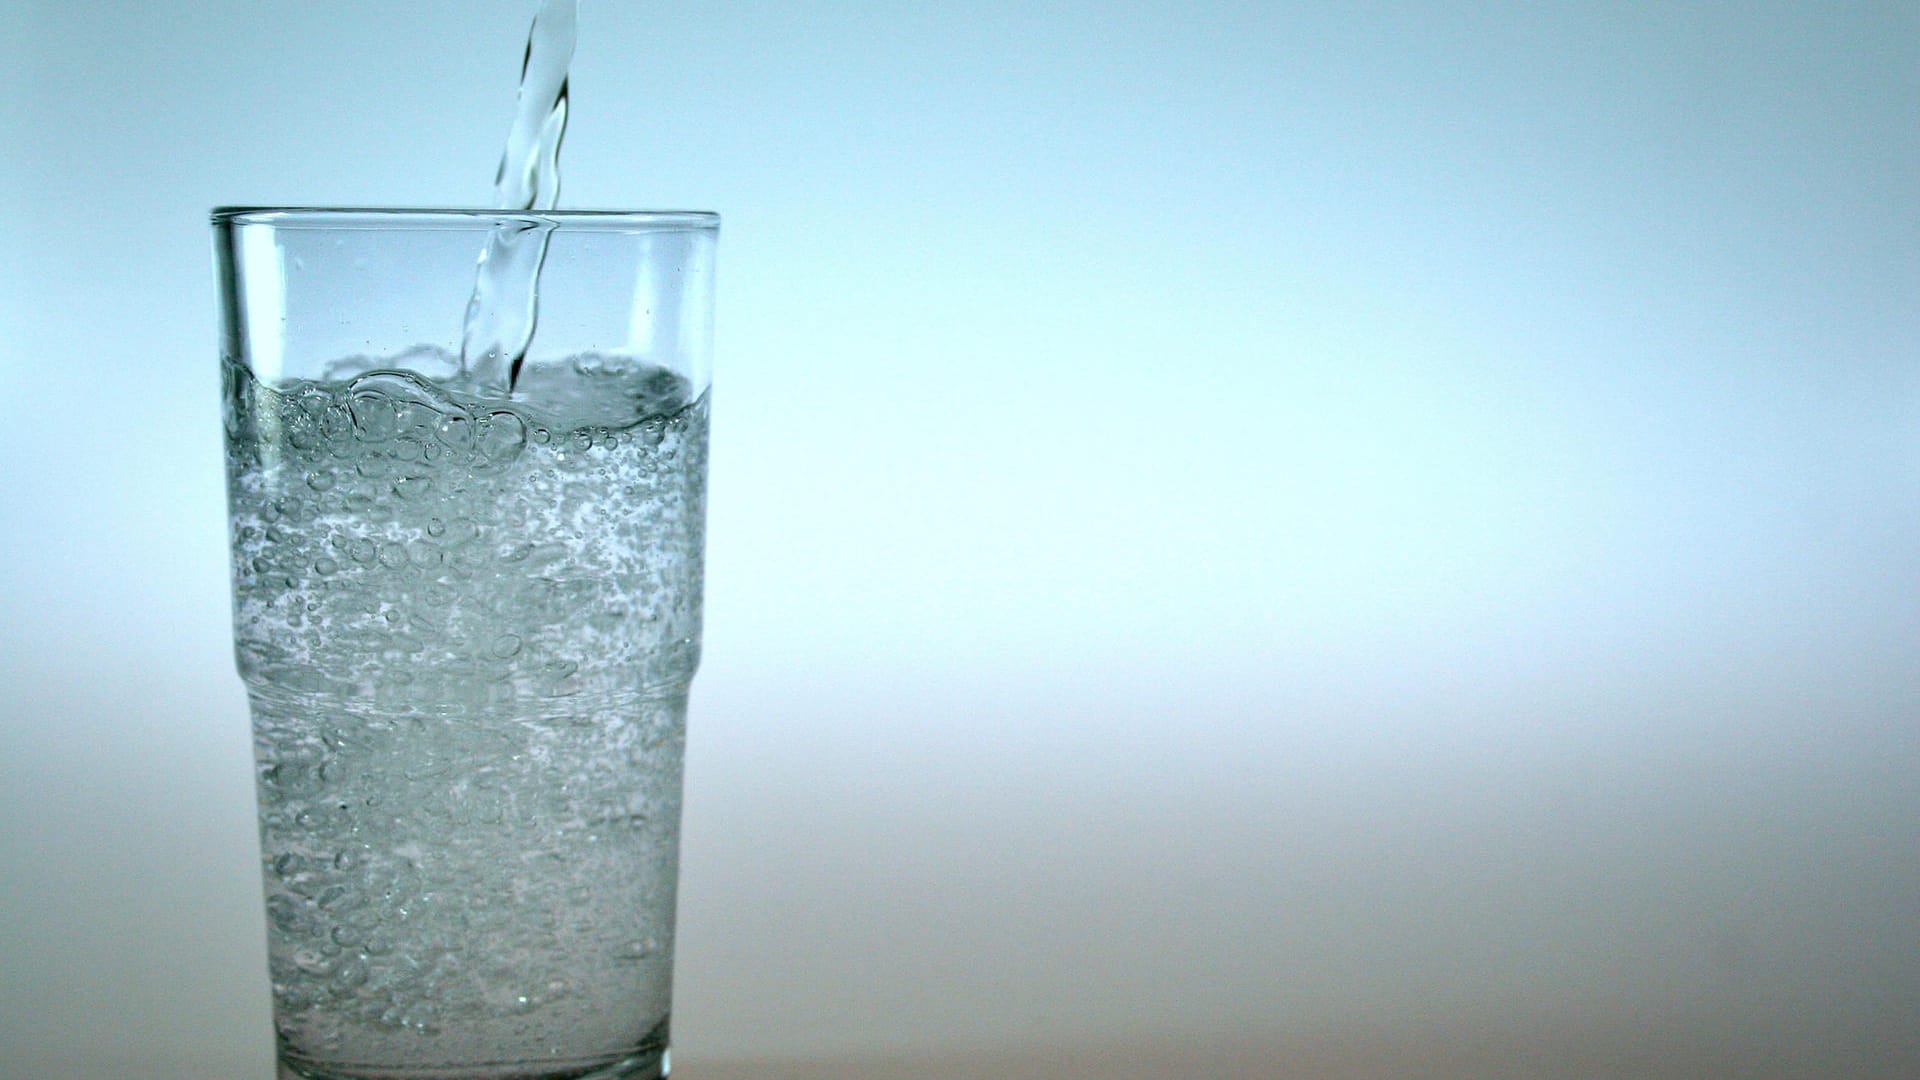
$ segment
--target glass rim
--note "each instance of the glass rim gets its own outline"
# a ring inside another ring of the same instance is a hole
[[[209,213],[213,225],[259,225],[285,229],[358,229],[401,230],[488,229],[505,222],[547,225],[570,231],[717,231],[721,216],[711,211],[570,209],[564,210],[507,210],[482,208],[267,206],[218,206]]]

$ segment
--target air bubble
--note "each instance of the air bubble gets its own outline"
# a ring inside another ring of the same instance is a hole
[[[310,422],[296,414],[292,414],[283,419],[286,442],[294,448],[303,451],[312,451],[321,445],[322,440],[318,433],[312,429]]]
[[[466,415],[450,415],[442,418],[436,428],[436,435],[439,441],[454,450],[466,450],[473,438],[473,423]]]
[[[375,392],[354,394],[349,405],[352,424],[358,438],[365,442],[381,442],[391,438],[398,427],[398,415],[393,403]]]
[[[338,405],[331,405],[319,416],[318,423],[321,434],[330,440],[339,440],[352,427],[351,420],[346,409]]]
[[[293,934],[305,924],[306,918],[298,902],[284,895],[277,894],[268,898],[266,906],[269,919],[275,927],[284,933]]]
[[[391,488],[395,495],[406,500],[415,501],[425,496],[433,490],[434,482],[429,476],[405,476],[395,481]]]
[[[311,793],[319,786],[313,771],[309,766],[299,763],[287,762],[274,767],[269,772],[270,779],[281,791],[291,794],[304,794]],[[290,855],[282,858],[298,858]]]
[[[643,960],[652,955],[658,947],[657,939],[650,937],[627,942],[613,951],[612,955],[616,960],[631,961]]]
[[[305,974],[324,978],[333,971],[333,963],[317,950],[311,953],[297,952],[294,956],[294,963],[297,969]]]
[[[492,466],[502,466],[516,459],[526,445],[527,433],[525,424],[516,414],[506,411],[496,411],[486,418],[483,429],[478,435],[479,452]]]

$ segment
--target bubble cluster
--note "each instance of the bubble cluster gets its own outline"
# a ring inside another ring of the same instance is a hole
[[[626,1054],[667,1016],[686,686],[698,661],[707,409],[673,373],[594,357],[541,373],[511,401],[476,400],[404,371],[374,371],[344,380],[266,386],[232,363],[226,372],[237,662],[253,700],[272,976],[283,1051],[303,1060],[407,1068],[475,1058],[509,1061]]]

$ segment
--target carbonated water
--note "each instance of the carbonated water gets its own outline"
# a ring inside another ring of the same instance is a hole
[[[424,349],[381,367],[358,357],[341,365],[356,378],[265,385],[238,362],[224,365],[238,662],[254,711],[273,986],[283,1060],[323,1076],[567,1076],[664,1045],[668,1017],[686,691],[699,657],[708,403],[680,375],[627,360],[592,355],[528,368],[511,397],[490,396],[457,377],[458,358]],[[494,1066],[435,1073],[449,1062]]]

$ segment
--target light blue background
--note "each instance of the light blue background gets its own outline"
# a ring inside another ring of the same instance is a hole
[[[1328,1030],[1471,1038],[1566,1031],[1812,1075],[1912,1075],[1920,1050],[1920,7],[1910,4],[638,3],[584,0],[562,205],[715,209],[723,214],[706,664],[695,691],[676,1038],[687,1059],[1028,1043],[1275,1038]],[[143,1057],[142,1076],[267,1075],[267,1022],[245,702],[230,667],[207,207],[220,203],[479,205],[487,199],[532,2],[13,3],[0,14],[0,687],[0,1076],[96,1076]]]

